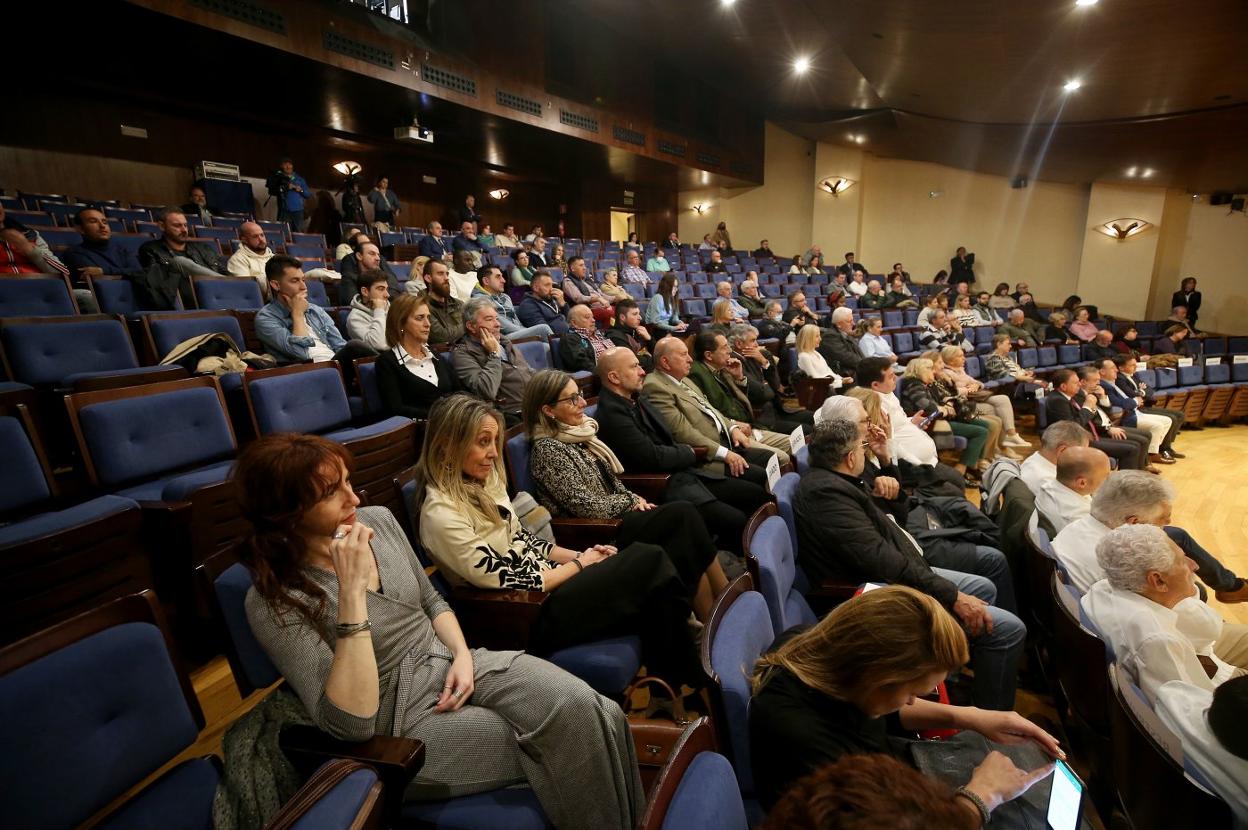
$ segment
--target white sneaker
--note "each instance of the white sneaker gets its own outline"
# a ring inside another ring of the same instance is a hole
[[[1001,440],[1001,444],[1004,446],[1032,448],[1032,444],[1020,436],[1016,435],[1017,436],[1007,436]]]

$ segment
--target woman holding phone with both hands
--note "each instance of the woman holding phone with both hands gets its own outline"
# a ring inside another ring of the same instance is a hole
[[[257,438],[240,456],[233,474],[243,511],[254,527],[238,551],[254,582],[246,598],[246,612],[252,631],[320,728],[338,739],[360,741],[381,734],[422,739],[428,758],[404,796],[410,800],[444,799],[528,782],[553,826],[631,828],[644,803],[632,744],[621,709],[580,680],[545,661],[520,652],[469,649],[454,613],[431,585],[394,516],[385,507],[361,507],[349,481],[353,458],[343,446],[316,436],[285,433]]]

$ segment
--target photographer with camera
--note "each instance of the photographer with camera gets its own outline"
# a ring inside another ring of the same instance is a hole
[[[305,179],[295,171],[291,158],[282,158],[279,163],[279,168],[269,178],[266,184],[269,193],[278,200],[277,221],[287,221],[292,232],[302,232],[304,205],[308,198],[309,186]]]

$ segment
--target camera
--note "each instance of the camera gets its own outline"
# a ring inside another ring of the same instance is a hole
[[[270,196],[283,197],[290,189],[292,182],[292,177],[279,169],[271,174],[266,181],[266,188]]]

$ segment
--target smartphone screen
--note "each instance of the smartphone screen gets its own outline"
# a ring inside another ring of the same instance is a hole
[[[1081,807],[1084,784],[1064,761],[1056,760],[1051,786],[1051,791],[1047,813],[1047,826],[1053,830],[1078,830],[1080,825]]]

